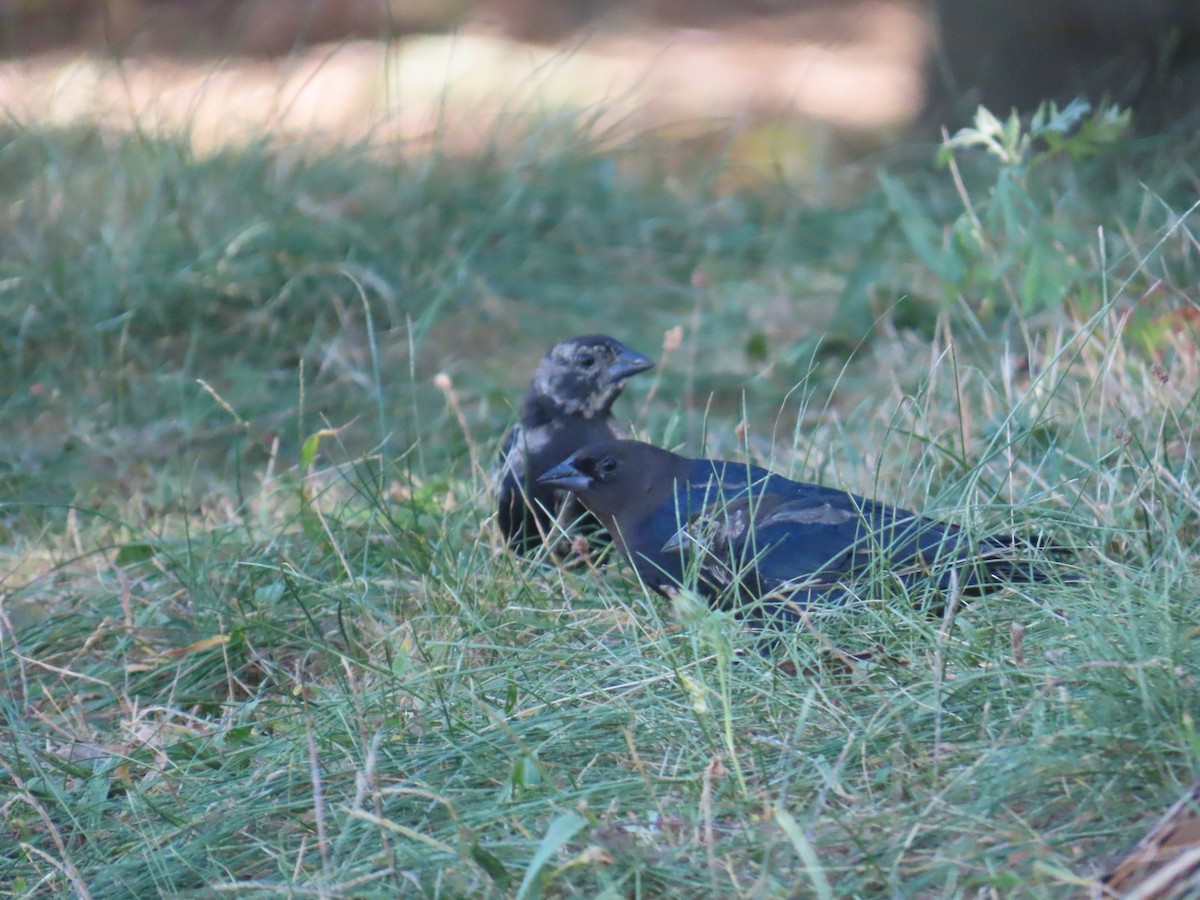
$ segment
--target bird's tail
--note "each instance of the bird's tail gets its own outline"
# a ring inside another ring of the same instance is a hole
[[[1053,582],[1077,581],[1081,576],[1073,564],[1078,555],[1072,549],[1054,542],[1044,535],[1026,535],[998,534],[987,537],[981,544],[979,558],[982,565],[984,580],[991,586],[1001,583],[1038,584]]]

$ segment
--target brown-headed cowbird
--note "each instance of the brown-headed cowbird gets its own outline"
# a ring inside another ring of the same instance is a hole
[[[961,528],[827,486],[792,481],[758,466],[711,459],[690,459],[636,440],[604,440],[582,448],[540,477],[540,484],[573,492],[614,538],[644,584],[667,596],[690,581],[715,605],[731,609],[761,602],[753,617],[793,619],[799,611],[843,603],[875,573],[892,576],[908,589],[926,581],[947,592],[955,578],[964,594],[979,594],[1009,582],[1046,581],[1048,573],[1018,556],[1019,540],[997,535],[973,543]]]
[[[498,491],[498,524],[509,545],[521,553],[531,553],[557,531],[556,520],[562,527],[583,517],[584,509],[570,493],[538,480],[545,471],[585,445],[621,434],[610,410],[628,377],[653,367],[653,361],[605,335],[585,335],[564,340],[552,348],[540,362],[522,404],[518,423],[505,438],[492,476]],[[598,529],[594,520],[581,522],[584,534]]]

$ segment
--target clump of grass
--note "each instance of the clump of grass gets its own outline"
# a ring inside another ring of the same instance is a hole
[[[1162,145],[1062,167],[1027,189],[1030,229],[1052,229],[1072,267],[1047,269],[1060,304],[991,316],[946,269],[930,303],[891,294],[932,281],[910,238],[973,191],[941,171],[892,172],[890,188],[815,209],[771,186],[669,192],[581,134],[546,151],[384,163],[352,150],[304,160],[261,145],[197,160],[178,141],[50,131],[7,134],[6,226],[4,376],[15,389],[0,409],[6,449],[0,624],[7,853],[0,874],[14,895],[238,893],[528,895],[1057,893],[1091,883],[1197,766],[1196,499],[1190,487],[1199,375],[1183,312],[1163,307],[1130,339],[1147,284],[1159,282],[1195,303],[1180,273],[1194,265],[1194,211],[1171,200],[1186,172]],[[649,439],[756,461],[989,530],[1042,531],[1073,552],[1081,580],[1004,592],[932,619],[879,596],[852,616],[820,616],[769,644],[723,613],[669,609],[613,567],[577,572],[513,558],[500,547],[482,474],[536,358],[562,334],[604,329],[649,352],[670,332],[652,403],[622,405]],[[840,296],[863,303],[871,326],[824,355],[803,344],[812,312]],[[1015,240],[997,249],[1006,270],[1020,270],[1032,245]]]

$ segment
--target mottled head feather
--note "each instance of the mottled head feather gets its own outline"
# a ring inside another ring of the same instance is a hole
[[[543,418],[553,413],[583,418],[608,415],[627,378],[652,367],[654,362],[610,337],[602,335],[584,335],[563,341],[553,347],[540,362],[532,381],[526,403],[530,413]]]

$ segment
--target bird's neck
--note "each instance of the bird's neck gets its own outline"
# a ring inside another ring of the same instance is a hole
[[[668,527],[672,521],[662,516],[664,510],[673,510],[682,503],[686,503],[689,461],[679,458],[661,469],[647,468],[633,484],[631,500],[617,517],[610,516],[612,523],[629,534],[642,534],[653,530],[657,539],[657,532]],[[678,527],[663,532],[659,544],[665,542]]]
[[[554,423],[563,423],[567,420],[582,422],[593,420],[602,420],[610,415],[608,407],[596,410],[589,410],[585,407],[573,408],[543,394],[532,393],[526,396],[520,414],[520,422],[524,428],[534,428]]]

